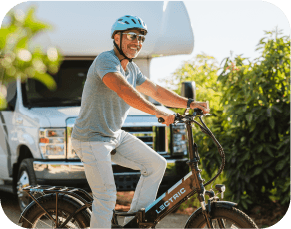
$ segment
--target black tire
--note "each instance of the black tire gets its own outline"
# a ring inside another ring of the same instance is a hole
[[[223,220],[225,224],[225,228],[258,228],[251,218],[237,208],[233,207],[230,209],[228,208],[218,207],[214,209],[213,208],[212,216],[212,220],[214,228],[221,228],[218,224],[218,220],[216,219],[223,219]],[[202,212],[201,210],[198,214],[195,214],[191,216],[186,225],[185,228],[208,228]]]
[[[34,203],[31,203],[31,208],[27,210],[23,219],[22,227],[27,228],[51,228],[55,228],[54,222],[48,217],[40,207],[40,206]],[[69,216],[77,210],[81,205],[66,197],[62,194],[59,194],[58,199],[58,212],[59,226],[61,225],[60,223],[65,221],[67,218]],[[84,210],[73,217],[64,228],[85,228],[89,227],[90,223],[90,214],[85,210]],[[55,220],[56,216],[56,194],[50,194],[42,197],[38,198],[39,203],[48,211],[50,215],[52,215]]]
[[[35,175],[33,168],[33,158],[29,158],[22,160],[22,162],[20,164],[19,170],[17,178],[17,185],[16,190],[17,188],[17,193],[18,201],[21,212],[25,209],[32,200],[26,193],[22,191],[23,188],[29,185],[36,185],[37,183]]]

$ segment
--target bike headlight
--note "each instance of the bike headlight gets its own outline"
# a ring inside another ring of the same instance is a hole
[[[187,154],[187,149],[186,132],[185,125],[173,125],[172,128],[173,138],[173,142],[172,149],[173,155],[182,154],[184,155]]]
[[[39,144],[42,155],[43,158],[48,159],[64,159],[66,156],[65,132],[65,128],[57,128],[55,129],[40,129],[39,132]]]

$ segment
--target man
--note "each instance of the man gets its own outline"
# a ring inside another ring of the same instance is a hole
[[[91,228],[111,228],[111,220],[116,201],[116,190],[111,162],[137,170],[141,170],[141,176],[136,188],[129,213],[146,207],[155,200],[158,188],[163,177],[166,167],[166,160],[143,142],[134,136],[121,130],[124,121],[131,106],[147,113],[165,119],[164,124],[169,125],[174,122],[174,116],[159,110],[151,103],[142,97],[141,93],[149,96],[163,104],[170,107],[187,108],[187,103],[191,109],[200,108],[205,113],[210,112],[206,103],[189,100],[153,83],[143,75],[132,59],[136,58],[141,49],[147,33],[147,27],[141,18],[127,15],[117,19],[112,27],[111,36],[114,41],[114,49],[100,54],[96,58],[89,69],[83,92],[80,113],[75,123],[72,135],[72,146],[84,164],[85,174],[93,194],[94,200],[92,207]],[[110,152],[116,148],[116,153],[112,156]],[[132,218],[128,217],[125,220],[126,224]]]

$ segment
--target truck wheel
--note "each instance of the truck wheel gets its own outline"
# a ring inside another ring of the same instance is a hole
[[[30,185],[35,185],[37,184],[35,174],[33,168],[33,158],[29,158],[22,160],[22,161],[20,165],[17,180],[17,191],[18,201],[21,212],[23,212],[23,211],[26,207],[32,200],[29,196],[29,195],[22,191],[23,188]]]

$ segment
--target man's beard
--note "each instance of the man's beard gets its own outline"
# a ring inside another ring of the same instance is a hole
[[[130,47],[124,47],[123,50],[125,50],[125,48],[128,48],[126,50],[126,52],[123,51],[128,58],[136,58],[140,52],[141,50],[141,48],[137,48],[137,50],[132,50],[132,52],[129,51],[131,50]]]

